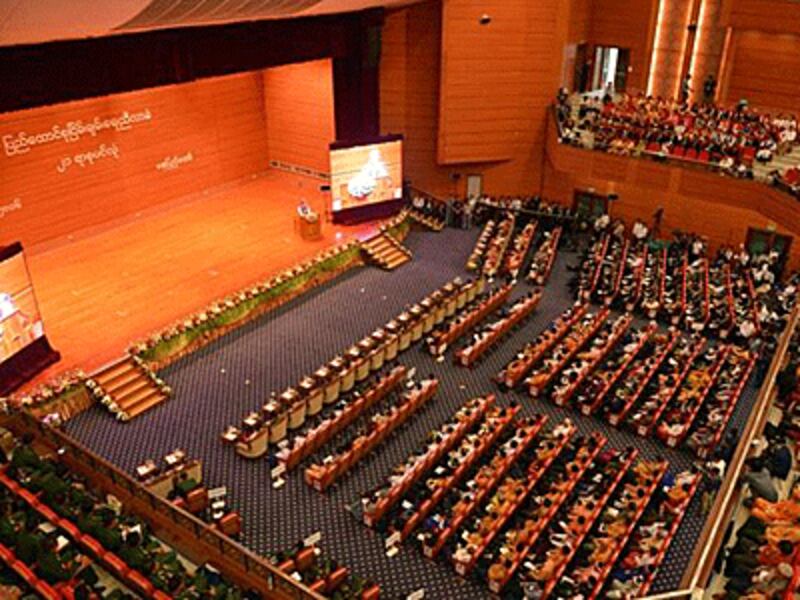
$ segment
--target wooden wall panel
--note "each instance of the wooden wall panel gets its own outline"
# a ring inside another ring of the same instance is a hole
[[[653,70],[652,76],[653,86],[651,91],[653,95],[672,98],[678,95],[680,86],[681,72],[686,55],[688,39],[688,27],[691,17],[693,0],[661,0],[659,33],[654,38],[655,61],[651,66]]]
[[[455,189],[449,177],[450,170],[437,166],[437,146],[441,33],[441,8],[439,0],[432,0],[387,13],[382,34],[382,47],[380,71],[380,88],[381,130],[382,134],[401,133],[405,136],[404,148],[405,176],[414,185],[426,191],[442,196],[454,193]]]
[[[331,59],[326,59],[267,69],[263,73],[269,160],[279,161],[325,173],[329,172],[329,144],[335,140],[335,120],[333,96],[333,68]]]
[[[700,27],[697,40],[697,50],[692,67],[693,75],[693,100],[703,100],[703,83],[706,77],[710,74],[719,79],[720,68],[724,49],[727,27],[723,24],[722,9],[723,0],[703,0],[700,13]]]
[[[651,223],[653,213],[660,207],[664,208],[662,233],[667,235],[676,228],[706,235],[714,248],[724,244],[735,245],[744,242],[748,226],[764,228],[774,225],[778,231],[800,238],[800,204],[787,195],[759,183],[738,180],[703,170],[687,168],[632,158],[617,158],[613,160],[627,162],[625,178],[609,178],[602,168],[611,164],[605,154],[559,145],[554,136],[548,135],[546,155],[543,195],[551,200],[571,206],[575,189],[592,189],[601,194],[617,193],[620,198],[611,205],[611,213],[630,222],[639,218]],[[800,239],[792,247],[790,267],[800,267]],[[621,169],[615,165],[615,174],[620,175]]]
[[[75,102],[0,115],[0,136],[4,150],[0,155],[0,245],[15,240],[31,245],[131,215],[186,194],[194,193],[266,168],[266,141],[261,76],[256,72]],[[31,136],[69,127],[72,122],[92,123],[119,117],[124,114],[147,116],[143,121],[128,126],[84,132],[76,141],[41,138],[41,143],[30,146],[13,146],[20,134]]]
[[[727,66],[728,78],[725,87],[726,93],[725,102],[734,103],[744,97],[753,105],[767,110],[786,111],[796,113],[800,112],[800,79],[797,75],[800,71],[800,35],[766,33],[754,31],[736,31],[733,37],[730,62]]]
[[[646,90],[658,8],[658,0],[594,0],[591,17],[591,41],[594,45],[617,46],[631,49],[630,71],[628,78],[628,91]]]
[[[527,161],[531,154],[541,156],[541,144],[547,111],[560,80],[562,54],[568,23],[559,24],[559,7],[557,1],[498,0],[476,3],[469,0],[443,0],[443,14],[441,90],[439,118],[439,163],[449,164],[497,161]],[[492,18],[490,25],[481,25],[478,21],[484,12]],[[533,185],[538,171],[534,161],[529,185]]]
[[[740,30],[758,30],[768,32],[800,34],[800,3],[795,0],[724,0],[723,19],[724,24]]]
[[[569,22],[568,26],[567,41],[571,43],[575,43],[587,41],[591,30],[592,8],[593,0],[569,0]]]

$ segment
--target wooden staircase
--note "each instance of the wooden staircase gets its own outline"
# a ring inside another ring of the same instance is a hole
[[[409,261],[412,257],[411,251],[404,246],[390,235],[382,233],[362,243],[362,249],[366,254],[370,262],[386,270],[393,270]]]
[[[169,388],[163,384],[143,366],[131,357],[127,357],[102,369],[93,375],[92,379],[101,390],[102,402],[120,420],[127,421],[158,405],[169,398]]]

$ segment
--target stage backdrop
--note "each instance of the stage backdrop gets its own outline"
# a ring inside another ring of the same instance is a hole
[[[262,74],[254,72],[10,113],[0,115],[0,245],[19,239],[28,246],[130,215],[176,198],[197,192],[267,169],[267,138],[265,128]]]

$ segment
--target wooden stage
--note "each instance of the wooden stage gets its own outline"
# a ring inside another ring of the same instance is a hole
[[[153,333],[218,299],[316,254],[328,246],[371,235],[376,229],[374,223],[351,227],[323,223],[321,241],[303,241],[294,230],[295,208],[302,197],[322,216],[325,203],[317,181],[273,170],[253,178],[204,195],[179,201],[83,236],[51,242],[46,247],[28,248],[28,262],[49,339],[63,359],[23,388],[28,389],[66,370],[80,368],[88,373],[123,355],[130,342]]]

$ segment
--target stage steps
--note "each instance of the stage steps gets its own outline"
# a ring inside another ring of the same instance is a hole
[[[409,261],[412,257],[411,251],[404,246],[390,235],[386,233],[382,233],[366,241],[362,242],[362,248],[370,262],[386,270],[393,270]]]
[[[445,222],[442,220],[425,214],[413,208],[408,208],[406,211],[407,215],[415,222],[435,232],[441,232],[445,226]]]
[[[91,378],[99,389],[95,394],[102,398],[102,402],[119,420],[127,421],[158,405],[169,398],[170,394],[169,388],[159,380],[134,358],[127,357],[95,373]]]

